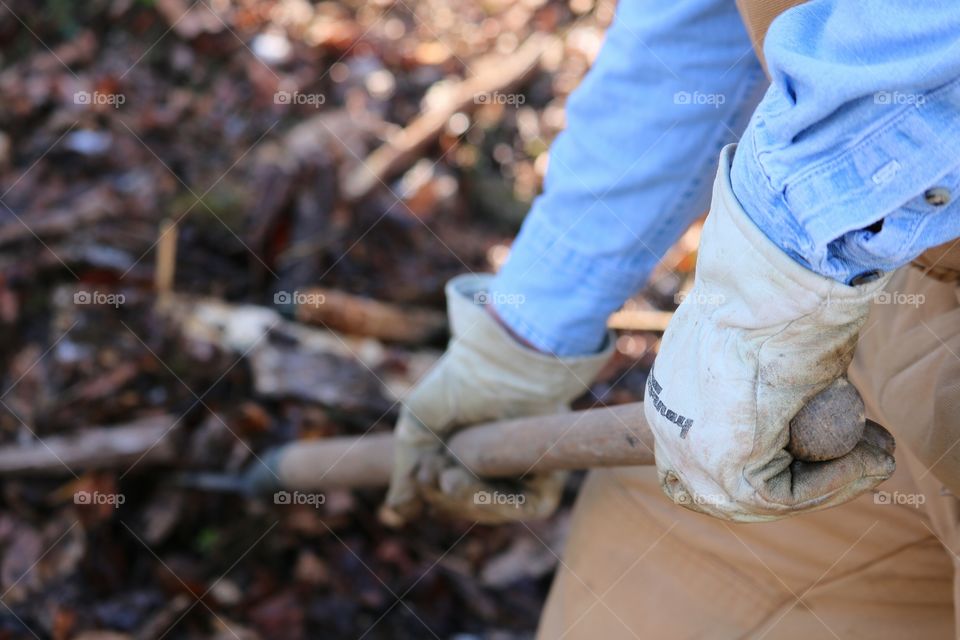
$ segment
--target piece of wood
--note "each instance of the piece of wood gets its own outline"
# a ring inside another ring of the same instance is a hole
[[[674,313],[669,311],[648,310],[622,310],[612,313],[608,320],[608,327],[613,330],[630,331],[637,331],[664,332]]]
[[[305,302],[296,306],[295,317],[298,321],[322,326],[326,328],[351,334],[365,336],[387,341],[409,344],[421,344],[435,340],[444,334],[447,326],[446,315],[440,312],[428,309],[404,307],[367,298],[328,288],[312,288],[307,290],[302,298]]]
[[[172,415],[150,416],[124,425],[91,427],[69,435],[44,437],[25,446],[21,445],[0,447],[0,476],[21,475],[62,475],[92,469],[119,468],[135,463],[141,465],[171,463],[179,457],[172,439],[176,430],[177,417]]]
[[[369,194],[374,188],[413,163],[419,157],[421,150],[439,135],[452,115],[461,111],[470,111],[484,100],[481,96],[513,90],[537,68],[547,39],[541,34],[533,34],[512,54],[478,61],[472,65],[477,74],[447,89],[443,97],[435,102],[405,127],[374,151],[357,167],[347,175],[342,185],[342,195],[349,201],[359,200]]]
[[[482,477],[511,477],[530,470],[542,471],[653,464],[654,438],[644,416],[643,403],[637,402],[618,406],[547,416],[509,420],[491,423],[480,429],[463,430],[452,438],[449,445],[452,454]]]
[[[643,415],[642,402],[578,412],[501,421],[465,429],[452,437],[449,446],[452,455],[480,477],[514,477],[533,472],[613,466],[648,465],[653,463],[653,437]],[[272,473],[256,462],[254,469],[259,478],[256,490],[267,493],[279,489],[310,491],[349,487],[382,487],[388,483],[392,466],[393,435],[378,433],[357,438],[343,437],[311,441],[300,441],[282,448],[275,458],[267,461]]]
[[[154,281],[155,289],[159,295],[166,295],[172,291],[175,278],[177,255],[178,226],[176,220],[168,218],[162,221],[159,228],[159,237],[157,242]]]
[[[473,426],[457,433],[447,442],[450,454],[479,477],[520,477],[532,472],[654,464],[654,438],[644,416],[643,402],[571,413],[506,420]],[[355,438],[345,437],[293,443],[275,451],[252,468],[248,486],[256,492],[267,493],[280,489],[314,491],[345,487],[378,487],[388,484],[392,465],[393,436],[380,433]],[[834,446],[837,439],[854,442],[863,433],[862,402],[846,393],[829,392],[816,395],[791,423],[791,428],[800,438],[790,446],[806,460],[825,460],[848,453]],[[835,419],[826,421],[821,417],[829,412]],[[888,433],[877,425],[880,431],[892,440]],[[847,429],[852,434],[836,434]]]

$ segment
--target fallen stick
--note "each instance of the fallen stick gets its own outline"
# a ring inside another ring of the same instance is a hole
[[[172,436],[177,418],[171,414],[144,418],[128,424],[116,426],[91,427],[70,435],[44,437],[26,445],[0,447],[0,476],[23,475],[58,475],[92,469],[116,468],[136,462],[153,464],[174,462],[179,455],[174,444]]]
[[[312,303],[298,304],[295,310],[295,319],[303,323],[319,325],[332,330],[394,342],[409,344],[420,344],[433,341],[444,335],[447,329],[447,319],[444,313],[430,309],[405,307],[371,299],[328,288],[309,288],[303,297]]]
[[[537,68],[546,40],[541,34],[533,34],[513,54],[475,62],[473,66],[477,71],[475,75],[449,88],[441,100],[428,108],[394,136],[375,150],[355,169],[347,175],[342,185],[342,196],[349,201],[359,200],[367,195],[379,184],[384,182],[416,159],[423,148],[439,135],[452,115],[460,111],[467,111],[484,101],[484,96],[513,89]]]
[[[175,280],[177,253],[178,225],[173,218],[166,218],[160,223],[155,262],[154,284],[156,292],[161,296],[171,294]]]
[[[637,331],[664,332],[674,313],[669,311],[648,310],[620,310],[610,315],[607,325],[610,329],[625,331]]]

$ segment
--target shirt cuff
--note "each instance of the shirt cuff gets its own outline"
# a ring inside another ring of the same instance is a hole
[[[867,97],[830,127],[843,129],[856,142],[839,149],[828,147],[798,163],[770,138],[762,116],[770,94],[762,103],[736,151],[732,173],[733,191],[752,220],[769,238],[797,262],[819,274],[848,284],[878,272],[892,271],[914,259],[927,249],[960,237],[960,162],[954,150],[960,145],[960,121],[955,117],[960,101],[960,80],[916,97],[918,106],[901,107],[898,112]]]

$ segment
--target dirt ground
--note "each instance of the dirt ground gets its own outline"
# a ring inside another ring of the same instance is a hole
[[[272,446],[295,440],[390,430],[403,392],[439,357],[445,341],[442,284],[457,273],[494,270],[502,261],[546,170],[548,144],[563,127],[563,104],[596,55],[614,7],[608,0],[390,0],[313,3],[303,0],[98,0],[5,0],[0,7],[0,447],[0,637],[98,640],[151,639],[441,638],[507,640],[531,637],[556,563],[579,478],[572,476],[562,510],[547,522],[493,527],[428,518],[398,530],[386,527],[376,517],[382,491],[328,491],[322,505],[286,505],[183,485],[183,472],[240,472]],[[652,328],[621,332],[617,355],[580,407],[638,401],[659,333]],[[664,273],[630,308],[670,310],[682,281]],[[376,148],[412,134],[423,139],[370,178]],[[496,89],[449,106],[459,87],[481,75]],[[682,246],[669,259],[673,271],[690,272],[692,251]],[[522,68],[502,62],[521,59],[533,46],[537,54]],[[412,127],[427,115],[436,126]]]

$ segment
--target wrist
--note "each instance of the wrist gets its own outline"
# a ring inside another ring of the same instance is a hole
[[[490,284],[490,297],[502,322],[514,333],[543,352],[562,358],[587,356],[603,350],[607,334],[607,319],[634,292],[639,289],[656,262],[657,256],[648,251],[603,250],[586,243],[574,243],[553,225],[550,215],[542,208],[535,208],[525,222],[507,260]]]
[[[547,352],[539,348],[531,342],[520,335],[502,318],[493,304],[486,305],[486,311],[491,318],[514,340],[520,345],[526,348],[543,354],[547,354]]]

